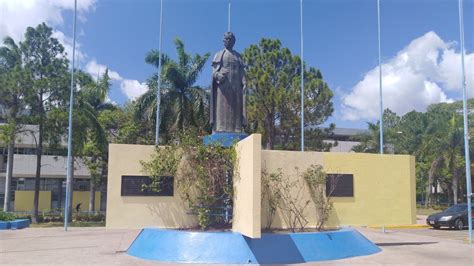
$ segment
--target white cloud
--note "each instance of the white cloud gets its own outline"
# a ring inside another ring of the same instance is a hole
[[[63,45],[68,58],[72,65],[72,59],[73,43],[73,39],[67,36],[62,32],[57,30],[54,30],[52,36],[54,38],[58,39],[59,42]],[[77,62],[81,62],[85,60],[86,56],[81,50],[81,44],[76,41],[75,60],[76,60],[75,65],[77,68]]]
[[[63,11],[70,11],[74,9],[74,1],[70,0],[0,0],[0,41],[9,36],[18,41],[22,40],[27,27],[34,27],[43,22],[45,22],[54,28],[63,25],[64,21],[63,15]],[[85,13],[92,11],[95,7],[96,0],[80,0],[78,3],[78,16],[81,20],[85,20]],[[69,58],[72,59],[72,38],[68,37],[61,31],[55,29],[53,37],[57,38],[64,46]],[[85,55],[77,49],[76,50],[78,62],[84,59]],[[76,49],[80,48],[80,44],[76,44]]]
[[[92,77],[96,78],[98,74],[100,76],[102,76],[107,68],[108,70],[108,74],[111,80],[118,81],[122,81],[123,79],[119,74],[118,72],[110,70],[107,66],[100,64],[98,64],[94,59],[86,64],[85,69]]]
[[[120,86],[121,86],[122,91],[128,98],[133,100],[135,99],[144,93],[148,90],[148,86],[144,83],[140,83],[139,81],[135,80],[127,80],[127,79],[122,81]]]
[[[460,54],[454,50],[454,43],[445,42],[434,32],[429,32],[414,40],[394,57],[382,65],[383,94],[384,108],[389,108],[401,116],[411,110],[424,111],[429,104],[453,101],[447,95],[447,91],[461,91],[461,75]],[[377,119],[379,115],[379,71],[376,67],[365,74],[364,78],[355,85],[350,92],[342,97],[342,115],[345,120]],[[474,95],[472,88],[474,81],[474,53],[466,54],[466,70],[467,86],[470,96]]]
[[[108,73],[111,80],[120,83],[120,87],[123,94],[129,99],[133,100],[140,96],[148,90],[148,86],[144,83],[139,82],[138,80],[128,79],[123,78],[118,72],[112,70],[105,65],[100,64],[95,61],[97,60],[91,60],[86,64],[85,71],[92,75],[95,79],[99,73],[101,76],[108,68]]]
[[[64,47],[69,59],[72,60],[72,50],[73,42],[72,37],[57,29],[58,26],[62,26],[64,23],[63,11],[74,11],[74,0],[0,0],[0,41],[8,36],[12,37],[15,41],[22,41],[27,27],[34,27],[45,21],[49,26],[53,27],[53,37],[57,39]],[[98,63],[94,58],[88,62],[85,67],[85,71],[92,75],[95,78],[103,73],[105,69],[109,69],[109,76],[113,82],[118,82],[123,93],[130,99],[134,99],[144,93],[147,89],[147,85],[136,80],[123,78],[118,72],[112,70],[106,66]],[[78,14],[79,21],[85,21],[85,14],[94,10],[96,5],[97,0],[81,0],[77,2]],[[76,39],[76,59],[79,64],[87,59],[87,55],[81,51],[81,44]],[[79,37],[84,35],[84,30],[79,28],[77,33]]]

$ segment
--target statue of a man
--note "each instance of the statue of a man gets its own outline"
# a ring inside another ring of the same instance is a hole
[[[210,121],[213,132],[230,132],[241,133],[246,121],[244,96],[245,80],[244,64],[241,55],[233,49],[236,40],[233,32],[225,32],[223,41],[226,48],[216,53],[212,62],[213,72],[212,77]]]

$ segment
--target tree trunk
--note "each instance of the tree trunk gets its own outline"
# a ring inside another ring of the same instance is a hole
[[[38,141],[36,149],[36,154],[37,158],[36,163],[35,187],[34,200],[34,207],[33,212],[32,223],[38,223],[39,221],[38,217],[39,205],[40,182],[41,172],[42,146],[43,148],[43,121],[40,121],[39,126],[38,137]]]
[[[432,200],[432,194],[431,189],[434,182],[434,178],[437,170],[438,170],[439,166],[442,161],[443,157],[441,156],[440,156],[436,158],[432,163],[428,173],[428,181],[426,189],[426,197],[425,206],[426,206],[433,203]]]
[[[447,190],[448,197],[448,201],[449,205],[452,205],[454,201],[453,196],[453,190],[451,189],[452,185],[453,184],[448,184],[447,187],[446,192]]]
[[[89,212],[94,212],[95,210],[95,192],[96,190],[95,185],[95,181],[91,176],[90,185],[90,189],[89,206]]]
[[[3,210],[7,212],[12,211],[11,206],[11,185],[13,169],[14,154],[15,134],[12,135],[14,136],[10,138],[10,142],[8,145],[7,165],[6,174],[5,189],[4,206]]]
[[[90,182],[90,186],[89,207],[89,212],[94,212],[95,210],[95,190],[96,190],[95,186],[96,182],[95,177],[95,173],[93,173],[91,172]],[[92,164],[96,163],[97,159],[95,156],[92,159]]]
[[[460,169],[456,169],[453,174],[452,186],[453,194],[453,200],[454,204],[457,204],[458,202],[459,183],[460,177],[461,172]]]
[[[273,150],[274,146],[274,127],[274,121],[272,117],[274,117],[269,115],[266,119],[267,131],[267,141],[266,148],[269,150]]]

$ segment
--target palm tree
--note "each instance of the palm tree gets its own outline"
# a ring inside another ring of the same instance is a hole
[[[99,119],[100,112],[107,110],[112,110],[116,108],[113,104],[106,102],[110,87],[110,79],[108,75],[108,70],[106,70],[102,77],[98,78],[97,82],[93,82],[88,75],[85,79],[86,83],[77,95],[77,104],[78,116],[84,117],[88,131],[81,130],[78,138],[80,147],[77,152],[83,159],[91,172],[90,187],[89,211],[94,211],[95,195],[95,189],[101,178],[104,170],[108,152],[107,147],[108,142],[105,130]]]
[[[202,56],[198,54],[192,56],[185,51],[183,42],[179,39],[175,39],[175,45],[179,60],[175,62],[165,55],[162,55],[162,83],[160,113],[161,114],[160,121],[161,121],[160,130],[167,132],[174,132],[182,130],[189,127],[196,127],[204,130],[208,124],[207,109],[208,111],[207,96],[205,90],[199,87],[194,85],[197,79],[210,55],[209,52]],[[138,99],[137,98],[135,116],[140,119],[156,120],[156,97],[158,73],[154,73],[148,81],[149,90]],[[152,50],[146,56],[145,61],[149,64],[157,66],[160,54],[156,50]]]
[[[25,90],[29,81],[27,73],[23,66],[21,52],[19,47],[12,38],[8,37],[4,39],[4,46],[0,48],[0,105],[2,109],[2,115],[7,124],[2,127],[2,138],[8,146],[7,158],[5,194],[3,209],[6,211],[11,211],[11,185],[14,157],[14,153],[15,137],[19,130],[19,125],[27,107],[24,102]]]
[[[90,75],[81,71],[77,71],[75,82],[80,89],[75,93],[74,102],[75,107],[73,115],[73,157],[72,164],[74,164],[74,157],[81,157],[91,172],[90,187],[89,210],[94,212],[95,192],[96,184],[99,182],[103,172],[102,167],[107,157],[107,139],[105,131],[98,118],[100,111],[116,108],[111,104],[106,102],[106,98],[108,94],[110,86],[108,71],[100,78],[95,82]],[[72,206],[72,197],[70,197],[70,201],[64,205],[71,210]],[[74,169],[74,165],[70,165],[71,169]],[[73,214],[70,210],[68,214]],[[73,191],[71,186],[70,191]]]

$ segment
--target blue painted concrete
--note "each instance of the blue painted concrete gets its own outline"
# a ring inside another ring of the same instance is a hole
[[[224,147],[229,147],[236,142],[237,142],[247,137],[248,135],[244,133],[221,132],[217,132],[210,135],[204,136],[203,141],[205,145],[218,144]]]
[[[254,239],[248,238],[238,233],[230,232],[194,232],[174,230],[168,230],[153,228],[144,228],[129,248],[127,254],[144,259],[166,262],[191,263],[215,263],[234,264],[257,263],[265,264],[298,263],[317,261],[333,260],[373,254],[382,250],[367,239],[357,231],[351,228],[346,228],[336,231],[311,233],[269,234],[263,234],[261,239]]]
[[[0,230],[13,229],[20,229],[24,228],[29,227],[30,223],[30,220],[28,219],[16,219],[18,220],[10,221],[0,221]]]
[[[5,230],[10,228],[10,222],[8,221],[0,221],[0,230]]]

